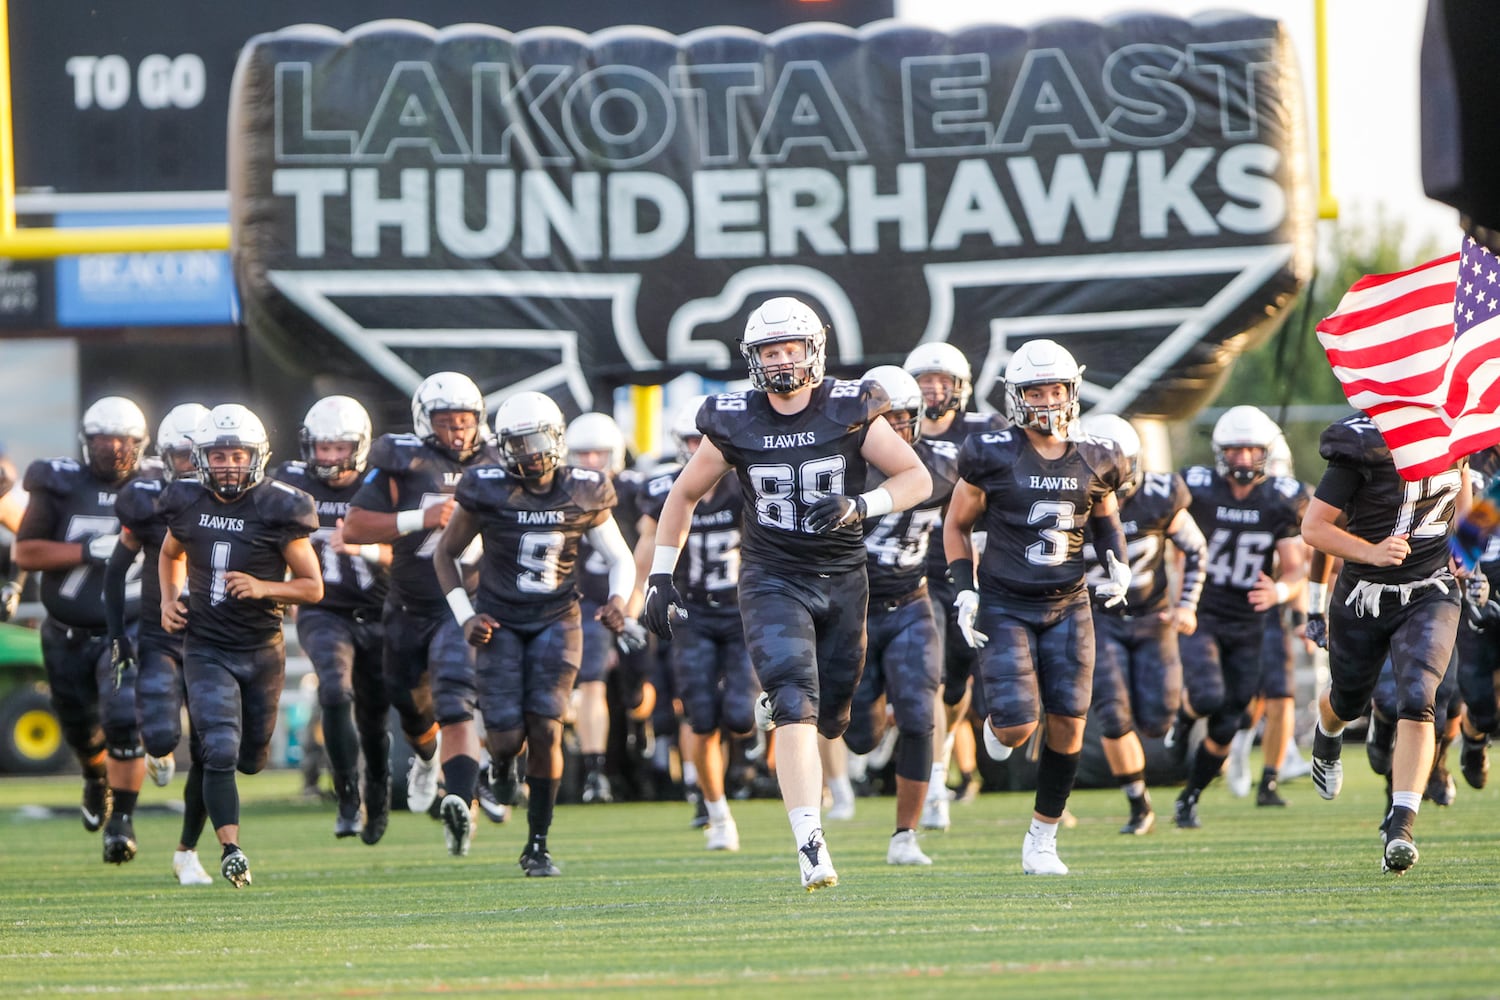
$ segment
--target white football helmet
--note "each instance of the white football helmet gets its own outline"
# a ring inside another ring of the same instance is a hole
[[[411,404],[414,433],[432,447],[449,454],[459,461],[465,461],[481,447],[488,433],[485,424],[486,405],[484,397],[472,379],[458,372],[439,372],[426,377],[414,393]],[[436,412],[473,412],[476,416],[478,430],[471,444],[457,453],[448,448],[435,437],[432,427],[432,417]]]
[[[739,348],[748,365],[751,382],[758,390],[777,393],[791,393],[808,386],[815,386],[823,380],[825,368],[826,328],[811,308],[795,298],[778,297],[765,301],[749,317]],[[789,341],[803,341],[805,345],[805,362],[798,364],[784,364],[765,367],[760,360],[760,347]]]
[[[319,400],[307,412],[299,432],[299,442],[301,457],[314,477],[325,482],[336,478],[349,471],[364,472],[372,440],[372,425],[367,410],[356,400],[346,395],[332,395]],[[319,464],[316,460],[316,444],[323,441],[353,443],[353,449],[347,459],[336,464]]]
[[[194,452],[197,432],[210,411],[206,406],[198,403],[185,403],[172,408],[161,421],[156,442],[156,454],[162,460],[164,467],[163,475],[169,481],[177,479],[176,459],[178,455],[186,455],[190,460]],[[190,477],[195,473],[186,473]]]
[[[122,396],[105,396],[91,404],[83,414],[79,437],[84,464],[95,476],[112,482],[127,476],[136,469],[150,439],[145,416],[137,404]],[[90,439],[97,436],[120,437],[133,441],[133,447],[127,449],[122,455],[102,446],[96,451]]]
[[[626,447],[623,433],[614,419],[606,414],[597,412],[583,413],[567,425],[565,436],[569,464],[586,468],[592,467],[579,461],[578,452],[608,452],[610,457],[605,471],[614,476],[624,469]]]
[[[923,395],[914,377],[903,368],[893,365],[882,365],[871,369],[862,376],[863,380],[875,382],[882,387],[890,398],[890,408],[887,419],[894,429],[909,443],[916,443],[921,434],[920,417],[924,407]]]
[[[705,395],[696,395],[683,400],[672,413],[669,425],[669,432],[676,446],[676,454],[679,461],[685,465],[696,449],[696,445],[690,445],[689,441],[701,441],[702,433],[697,427],[696,418],[704,403],[709,398]]]
[[[1144,475],[1140,460],[1142,447],[1140,437],[1129,421],[1115,414],[1092,414],[1081,419],[1081,428],[1086,435],[1110,440],[1119,446],[1125,460],[1122,488],[1116,491],[1118,499],[1122,502],[1129,498],[1139,487]]]
[[[1026,342],[1013,354],[1007,366],[1005,376],[1008,403],[1013,423],[1056,437],[1066,437],[1070,428],[1079,416],[1081,375],[1084,370],[1064,347],[1050,340],[1041,339]],[[1025,403],[1024,391],[1027,386],[1053,384],[1063,384],[1067,390],[1067,399],[1057,404],[1035,406]]]
[[[949,412],[966,410],[972,390],[972,371],[969,361],[958,348],[947,342],[921,343],[909,353],[902,367],[914,377],[929,374],[948,375],[954,382],[953,388],[943,398],[935,398],[925,406],[925,417],[935,420]]]
[[[563,464],[565,456],[565,421],[557,403],[543,394],[532,391],[522,391],[509,396],[497,409],[494,426],[508,473],[523,479],[539,480]]]
[[[1282,436],[1279,426],[1259,408],[1249,405],[1238,405],[1226,410],[1217,421],[1212,432],[1212,440],[1216,473],[1241,485],[1253,484],[1265,476],[1271,449],[1276,440]],[[1252,455],[1249,464],[1230,465],[1225,452],[1234,448],[1245,448],[1259,451],[1258,455]]]
[[[198,471],[198,480],[215,493],[226,499],[237,497],[257,485],[263,479],[270,455],[269,441],[262,422],[251,410],[240,404],[221,404],[211,409],[195,435],[194,461]],[[210,453],[216,449],[243,449],[251,453],[247,465],[223,466],[215,471],[210,463]]]

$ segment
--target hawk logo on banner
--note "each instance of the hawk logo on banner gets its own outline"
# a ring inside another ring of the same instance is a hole
[[[513,34],[470,24],[437,31],[407,22],[374,22],[346,34],[303,25],[253,39],[240,58],[231,105],[230,185],[237,275],[250,327],[314,371],[336,370],[351,353],[401,394],[437,368],[467,371],[494,397],[525,387],[584,410],[613,384],[662,381],[686,370],[721,379],[745,376],[736,345],[747,314],[768,296],[794,294],[830,322],[829,367],[840,375],[902,359],[919,340],[950,340],[971,358],[980,406],[1003,406],[1002,370],[1016,344],[1036,336],[1060,340],[1088,367],[1085,401],[1096,409],[1173,418],[1196,410],[1235,354],[1275,327],[1309,274],[1312,228],[1295,61],[1280,23],[1235,13],[1183,20],[1155,15],[1044,23],[1030,30],[987,25],[951,35],[886,20],[859,30],[806,25],[767,36],[729,27],[679,37],[637,26],[587,35],[556,27]]]

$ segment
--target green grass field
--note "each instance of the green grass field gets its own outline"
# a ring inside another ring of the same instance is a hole
[[[1500,996],[1500,786],[1476,793],[1463,785],[1453,808],[1424,807],[1417,828],[1421,862],[1403,878],[1380,874],[1376,829],[1384,797],[1355,745],[1342,798],[1322,803],[1306,779],[1285,786],[1288,810],[1258,809],[1214,784],[1200,807],[1205,829],[1178,832],[1166,818],[1151,837],[1123,838],[1124,798],[1114,791],[1079,791],[1070,803],[1080,825],[1061,834],[1061,853],[1074,872],[1063,879],[1022,876],[1018,854],[1032,800],[1028,793],[985,794],[974,806],[954,806],[952,832],[924,836],[932,869],[893,869],[883,862],[894,800],[862,798],[855,821],[830,826],[828,837],[842,884],[811,895],[800,890],[785,814],[770,800],[735,804],[744,849],[737,855],[708,855],[682,804],[559,807],[550,846],[566,874],[557,880],[526,880],[516,866],[525,824],[480,825],[469,858],[447,857],[440,825],[424,816],[398,814],[380,846],[333,840],[331,807],[296,799],[297,775],[281,772],[243,780],[243,845],[252,863],[255,885],[181,888],[168,876],[178,817],[157,810],[137,821],[141,855],[121,869],[101,863],[99,836],[85,834],[76,816],[77,779],[0,780],[0,986],[5,996],[95,993],[227,997],[363,996],[648,990],[717,995],[811,989],[827,995],[908,996],[1026,991],[1037,997]],[[180,795],[180,776],[169,792],[148,788],[146,805]],[[1169,816],[1173,789],[1157,789],[1157,810]],[[205,866],[218,871],[210,832],[203,841]],[[42,820],[26,804],[67,808]]]

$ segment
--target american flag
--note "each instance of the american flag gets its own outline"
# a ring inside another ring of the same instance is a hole
[[[1466,237],[1461,251],[1398,274],[1365,276],[1345,294],[1337,310],[1317,326],[1319,339],[1351,405],[1368,413],[1380,430],[1403,478],[1413,481],[1444,470],[1457,459],[1500,442],[1500,296],[1500,261],[1490,249]]]

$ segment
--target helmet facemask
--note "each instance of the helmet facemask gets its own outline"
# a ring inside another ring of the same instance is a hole
[[[93,475],[104,482],[116,482],[127,477],[137,469],[147,443],[140,438],[113,434],[101,433],[86,436],[84,442],[89,468]]]
[[[821,331],[810,337],[793,337],[759,342],[753,345],[742,344],[742,352],[746,359],[752,384],[759,390],[779,394],[788,394],[821,382],[824,376],[824,358],[825,336]],[[778,363],[767,366],[761,359],[761,348],[774,344],[799,342],[804,345],[803,361]]]
[[[259,483],[263,477],[269,454],[265,449],[254,448],[238,443],[216,443],[200,444],[193,452],[200,482],[223,499],[235,499]],[[244,464],[222,464],[215,467],[212,458],[214,452],[227,452],[236,450],[243,451],[248,456]]]
[[[1007,395],[1013,419],[1017,424],[1054,437],[1067,438],[1070,429],[1078,420],[1080,411],[1079,392],[1079,380],[1075,378],[1067,381],[1052,379],[1021,384],[1007,384]],[[1025,392],[1028,388],[1055,384],[1065,386],[1067,398],[1056,402],[1036,404],[1026,402]]]
[[[1262,445],[1245,442],[1244,443],[1214,444],[1215,468],[1219,475],[1235,483],[1242,485],[1252,485],[1265,478],[1268,454],[1268,449]],[[1229,451],[1249,450],[1253,455],[1249,463],[1231,464],[1228,455]]]
[[[542,425],[533,429],[517,433],[501,433],[500,444],[507,471],[512,475],[527,481],[539,481],[562,465],[565,452],[564,436],[559,428],[549,425]]]

